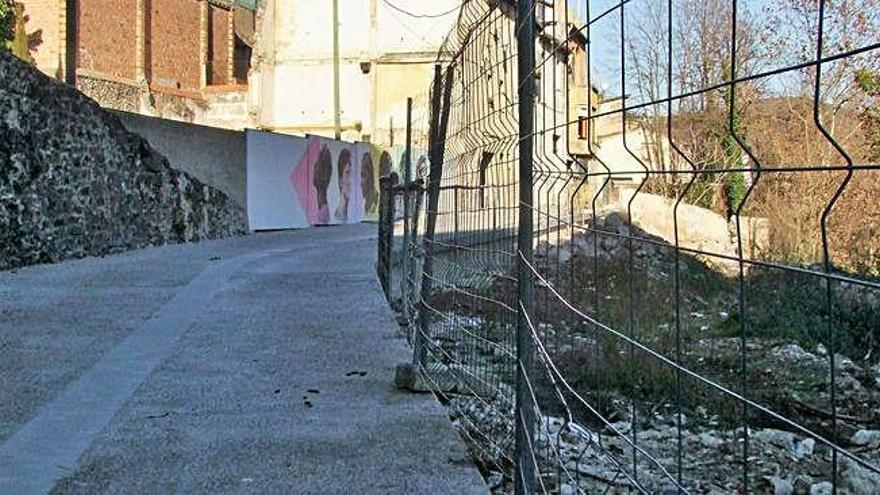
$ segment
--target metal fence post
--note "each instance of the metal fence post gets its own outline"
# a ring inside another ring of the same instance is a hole
[[[442,79],[442,72],[439,63],[435,68],[432,96],[432,109],[429,134],[430,144],[429,156],[430,168],[426,189],[427,193],[426,222],[424,237],[424,258],[422,274],[419,320],[414,346],[413,362],[418,368],[425,364],[430,318],[427,304],[432,288],[435,232],[443,161],[445,150],[446,129],[448,125],[453,69],[451,65],[447,70],[445,83]]]
[[[389,175],[380,177],[380,190],[378,248],[377,270],[380,281],[387,300],[392,302],[391,285],[391,260],[393,245],[394,215],[394,188],[397,182],[397,175],[393,172]]]
[[[516,29],[518,34],[517,45],[519,99],[518,103],[519,147],[519,173],[518,290],[517,327],[516,334],[518,367],[516,375],[515,440],[515,491],[516,495],[532,493],[535,479],[534,452],[533,446],[535,423],[535,411],[530,390],[534,352],[530,324],[534,310],[534,278],[531,271],[533,256],[532,166],[533,156],[535,69],[535,0],[520,0],[517,4]]]
[[[453,191],[454,195],[453,200],[453,214],[454,218],[453,223],[453,237],[455,245],[455,250],[453,254],[455,260],[458,261],[458,255],[459,251],[458,247],[459,237],[459,188],[454,186]]]
[[[409,321],[408,286],[410,282],[409,259],[409,248],[411,240],[411,196],[410,192],[412,159],[411,161],[412,141],[412,98],[407,98],[406,125],[406,134],[405,157],[403,164],[403,214],[404,226],[403,243],[401,263],[401,289],[402,311],[406,320]]]
[[[415,240],[419,237],[418,227],[418,222],[422,207],[424,188],[424,179],[418,178],[411,184],[414,197],[412,200],[414,204],[411,211],[413,221],[410,234],[413,240],[408,247],[410,259],[409,270],[409,278],[411,285],[409,288],[409,293],[410,299],[406,301],[409,306],[409,314],[412,318],[415,314],[413,300],[415,300],[419,294],[420,286],[417,281],[417,277],[419,273],[418,253]]]

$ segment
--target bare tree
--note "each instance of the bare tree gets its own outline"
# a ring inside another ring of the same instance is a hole
[[[638,101],[655,102],[661,100],[666,94],[667,67],[666,48],[662,42],[668,35],[665,6],[664,2],[653,2],[638,18],[628,20],[630,35],[626,41],[628,50],[628,65],[634,74],[633,83]],[[658,170],[667,170],[669,165],[663,142],[665,138],[665,110],[659,105],[650,105],[642,115],[643,125],[648,151],[648,159],[651,167]]]
[[[644,126],[651,164],[655,169],[684,168],[687,161],[699,169],[724,168],[734,162],[738,165],[741,160],[731,135],[729,103],[734,89],[727,84],[732,80],[731,59],[733,24],[732,2],[726,0],[680,0],[673,3],[671,27],[669,23],[669,2],[649,2],[629,19],[628,62],[634,69],[635,76],[632,81],[639,99],[644,102],[661,102],[649,106],[643,114]],[[754,73],[766,56],[759,39],[752,14],[746,6],[741,5],[737,13],[736,31],[737,37],[737,77]],[[723,174],[699,176],[700,187],[694,189],[696,196],[688,200],[707,206],[718,204],[718,209],[729,212],[720,185],[728,178]],[[758,94],[758,83],[750,81],[737,83],[737,113]],[[667,188],[664,182],[653,181],[652,187],[668,194],[676,190]],[[673,100],[671,107],[671,127],[667,119],[670,107],[665,100],[670,89]],[[668,152],[670,140],[684,155]],[[669,63],[670,26],[672,30],[672,67]],[[673,182],[680,175],[671,175]]]
[[[880,72],[880,56],[873,50],[860,55],[843,57],[831,62],[822,63],[818,100],[812,103],[818,107],[821,122],[836,139],[847,142],[864,128],[849,126],[842,133],[839,125],[840,117],[864,110],[874,104],[873,99],[859,83],[857,76],[861,71]],[[820,18],[819,3],[814,0],[780,0],[767,9],[769,44],[773,45],[780,62],[790,65],[809,63],[817,59]],[[822,23],[822,57],[845,53],[876,43],[880,36],[880,0],[839,0],[825,2]],[[788,97],[812,100],[817,80],[817,65],[810,65],[804,70],[792,72]],[[827,146],[822,146],[812,155],[818,164],[834,160],[835,151]],[[803,125],[806,133],[815,125],[811,115],[803,115]]]

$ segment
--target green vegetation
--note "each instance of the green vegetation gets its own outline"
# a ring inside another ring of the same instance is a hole
[[[863,68],[856,71],[856,81],[861,89],[871,96],[875,97],[880,96],[880,73],[867,68]]]
[[[674,250],[669,245],[633,257],[632,268],[628,251],[623,244],[612,258],[595,263],[592,258],[577,257],[559,268],[548,265],[541,270],[563,297],[588,315],[658,353],[737,393],[745,389],[750,398],[821,432],[828,427],[819,411],[828,411],[829,373],[827,351],[834,351],[839,364],[849,357],[858,369],[868,370],[878,361],[880,344],[880,295],[872,289],[832,282],[830,307],[826,282],[814,274],[755,267],[747,273],[743,284],[745,316],[740,312],[740,279],[693,256],[681,252],[678,259],[679,285],[676,291]],[[542,336],[542,343],[571,387],[609,420],[623,419],[634,406],[641,421],[649,424],[655,414],[673,418],[679,399],[689,420],[700,423],[714,417],[721,427],[738,427],[742,421],[743,408],[736,399],[686,375],[677,373],[674,367],[604,329],[591,324],[561,304],[553,294],[539,287],[536,293],[536,320],[548,334]],[[436,299],[440,308],[481,318],[482,325],[471,332],[512,348],[513,326],[511,314],[459,294],[455,305]],[[849,386],[838,398],[838,407],[854,417],[873,417],[869,410],[880,405],[872,375],[840,371],[837,380],[858,379],[864,388]],[[544,412],[560,416],[565,411],[559,390],[542,364],[537,361],[536,394]],[[561,391],[578,421],[600,426],[585,407],[578,407],[575,395]],[[499,280],[492,288],[491,298],[510,301],[516,289],[508,280]],[[749,420],[753,426],[783,427],[771,418],[758,415]],[[513,373],[506,373],[504,379],[513,382]],[[698,410],[709,411],[700,417]]]
[[[573,268],[585,288],[576,304],[604,323],[632,337],[653,350],[736,392],[745,386],[751,398],[804,422],[816,421],[815,428],[825,428],[809,411],[790,409],[808,398],[825,405],[829,376],[826,357],[816,366],[787,363],[777,354],[784,346],[795,344],[810,353],[817,353],[821,345],[867,368],[876,361],[880,316],[870,298],[871,291],[853,292],[854,288],[832,283],[832,303],[829,309],[826,296],[827,285],[817,276],[757,268],[748,273],[745,286],[746,322],[739,311],[739,281],[716,271],[698,259],[682,254],[680,258],[680,327],[676,331],[674,271],[674,260],[671,255],[653,267],[635,264],[631,281],[627,255],[600,265],[598,277],[592,277],[592,262],[574,263]],[[623,404],[634,404],[647,421],[654,412],[672,413],[679,397],[688,417],[699,408],[706,409],[732,428],[742,421],[742,409],[735,399],[685,375],[677,376],[674,368],[606,331],[582,322],[567,322],[561,326],[576,328],[593,343],[559,355],[558,365],[573,387],[592,401],[604,416],[614,418]],[[541,320],[559,326],[558,321],[548,320],[561,311],[546,311]],[[775,425],[769,417],[755,417],[752,424]],[[875,402],[862,398],[853,401],[853,410]],[[589,289],[598,280],[598,299]],[[582,411],[581,420],[590,421],[589,415]],[[552,409],[552,396],[544,396]]]
[[[0,49],[10,50],[12,47],[12,41],[14,37],[15,28],[16,24],[15,20],[16,18],[13,0],[0,0]]]
[[[875,160],[880,160],[880,71],[872,70],[867,68],[863,68],[856,71],[856,82],[860,89],[870,98],[874,99],[874,104],[868,107],[865,111],[864,117],[869,127],[868,133],[868,137],[871,143],[871,157]]]
[[[737,139],[742,139],[742,111],[738,108],[733,108],[730,118],[730,128],[724,137],[722,144],[725,160],[726,168],[740,168],[743,163],[743,153]],[[726,213],[729,218],[737,212],[745,198],[746,190],[745,179],[742,172],[729,172],[724,175],[724,191],[726,198]],[[732,88],[728,88],[725,95],[725,100],[729,105],[733,97]]]
[[[0,0],[0,49],[9,50],[17,57],[30,63],[34,62],[32,53],[42,42],[42,31],[27,33],[26,26],[28,18],[24,13],[24,4],[11,0]]]

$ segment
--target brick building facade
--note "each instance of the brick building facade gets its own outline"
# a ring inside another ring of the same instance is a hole
[[[26,12],[31,18],[29,30],[42,29],[45,38],[53,40],[50,46],[40,47],[35,55],[36,66],[51,76],[71,81],[67,60],[75,61],[74,73],[77,87],[105,107],[175,119],[227,127],[242,127],[247,119],[246,103],[247,85],[254,20],[253,2],[246,0],[24,0]],[[69,15],[75,16],[75,23],[65,22]],[[72,46],[76,57],[68,57]],[[76,26],[73,33],[65,26]]]

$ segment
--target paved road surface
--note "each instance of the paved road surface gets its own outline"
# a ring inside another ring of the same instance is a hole
[[[87,259],[0,273],[0,493],[486,493],[486,488],[442,409],[432,396],[399,393],[392,385],[393,366],[410,358],[374,278],[375,225],[357,225],[258,235],[191,245],[148,249],[100,259]]]

